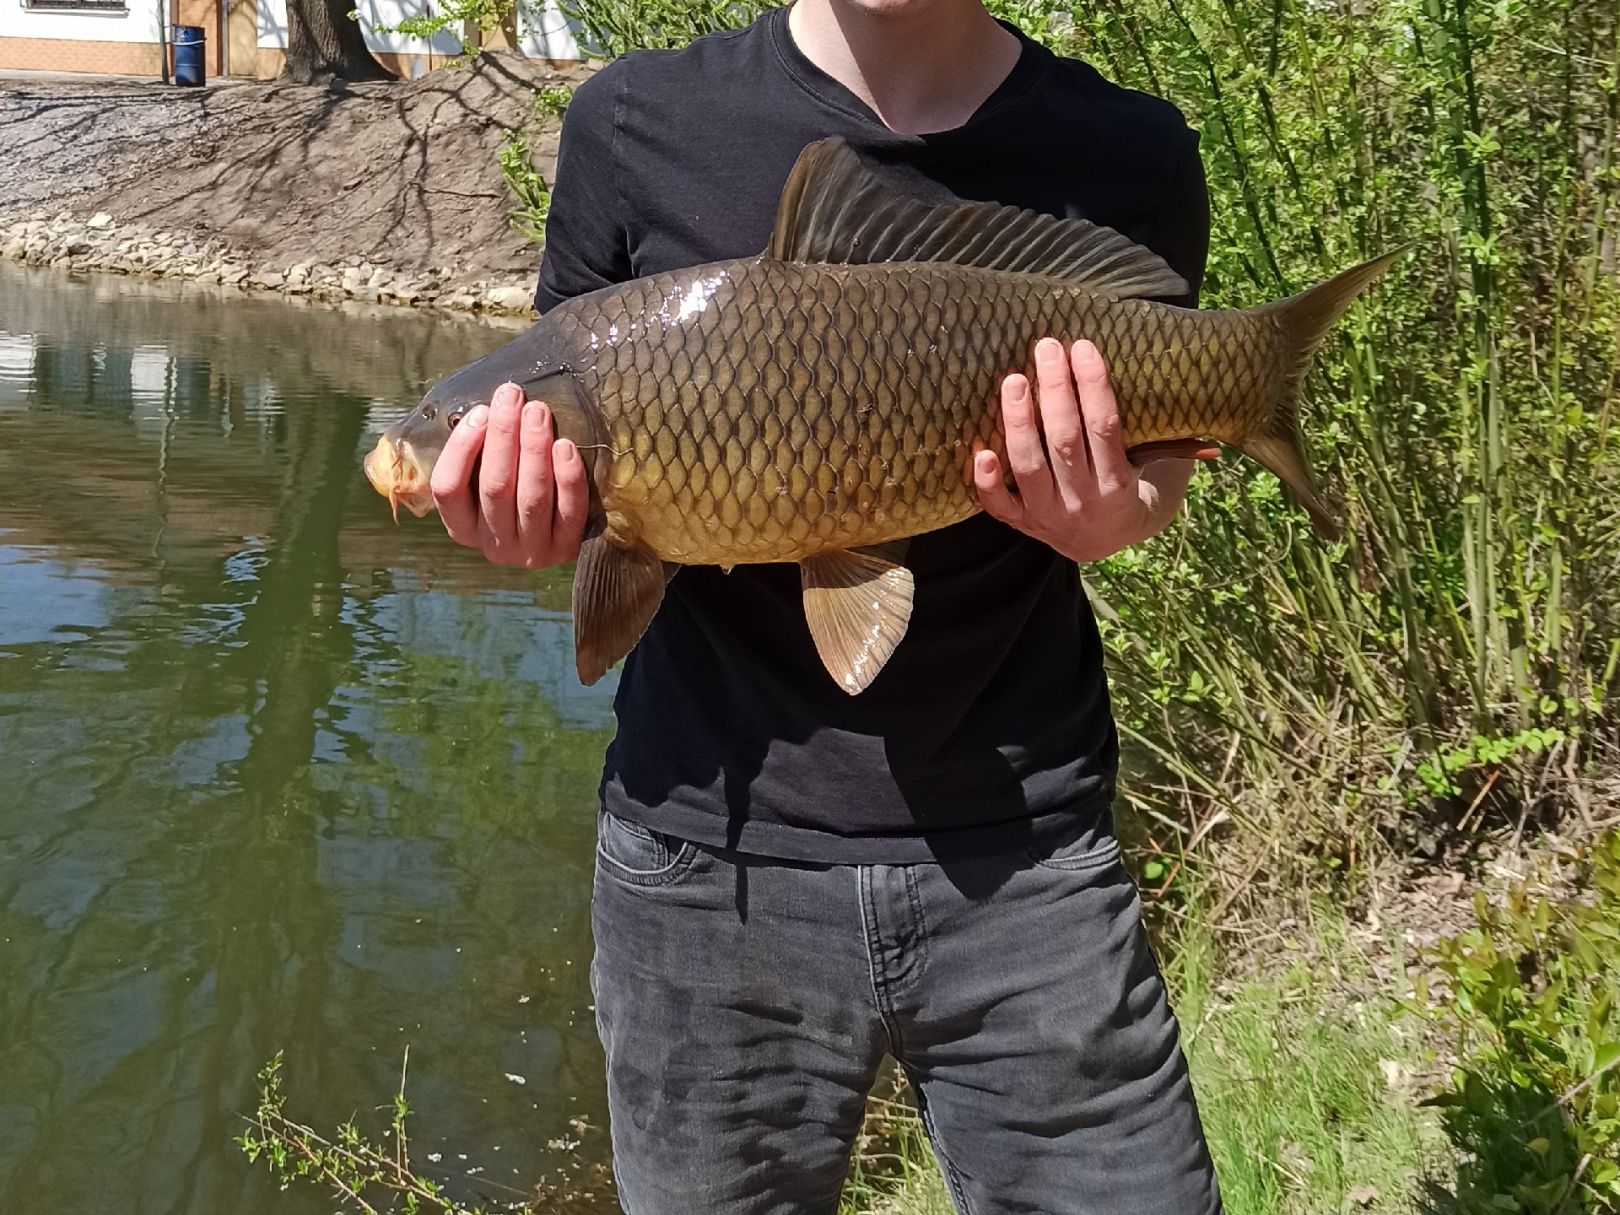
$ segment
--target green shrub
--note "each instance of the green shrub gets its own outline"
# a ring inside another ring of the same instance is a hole
[[[1476,895],[1476,927],[1437,946],[1432,962],[1451,987],[1448,1014],[1456,1033],[1459,1064],[1453,1086],[1432,1101],[1443,1109],[1446,1129],[1461,1154],[1456,1195],[1462,1215],[1596,1213],[1620,1209],[1620,1016],[1620,835],[1609,835],[1591,849],[1585,897],[1536,895],[1520,884],[1500,908]]]
[[[745,25],[774,4],[763,0],[558,0],[561,12],[577,24],[582,50],[595,57],[612,58],[637,49],[664,49],[684,46],[703,33]]]
[[[533,167],[531,147],[526,139],[516,131],[508,131],[498,156],[503,177],[515,200],[509,214],[509,223],[515,231],[537,244],[543,242],[545,225],[551,200],[551,188],[542,175]]]
[[[1309,383],[1303,429],[1330,496],[1343,505],[1349,540],[1324,548],[1307,533],[1275,480],[1246,462],[1227,461],[1195,482],[1183,525],[1086,573],[1109,643],[1117,711],[1126,730],[1167,768],[1169,793],[1137,792],[1138,799],[1170,818],[1225,819],[1266,854],[1253,880],[1289,886],[1293,857],[1363,857],[1395,828],[1417,834],[1416,801],[1438,812],[1421,830],[1443,831],[1525,803],[1588,770],[1595,740],[1613,734],[1620,631],[1620,288],[1612,231],[1620,198],[1620,8],[1574,0],[1110,0],[1082,5],[1003,0],[1000,8],[1120,82],[1172,98],[1200,130],[1215,222],[1204,305],[1245,306],[1283,295],[1408,239],[1418,244],[1325,345]]]
[[[552,85],[541,89],[535,96],[532,103],[532,111],[537,119],[561,120],[573,98],[573,87],[566,85]]]

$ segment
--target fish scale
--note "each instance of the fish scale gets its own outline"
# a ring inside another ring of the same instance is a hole
[[[808,145],[788,178],[769,245],[761,255],[631,280],[555,306],[525,335],[442,381],[366,458],[366,473],[380,493],[420,516],[432,508],[431,470],[454,424],[508,381],[550,406],[557,436],[574,441],[589,470],[590,502],[574,583],[576,665],[589,684],[634,646],[658,609],[666,582],[685,564],[799,563],[807,627],[829,674],[852,695],[876,678],[908,630],[916,583],[905,563],[904,541],[962,520],[979,509],[971,458],[980,447],[1006,458],[998,395],[1008,373],[1033,375],[1033,346],[1040,337],[1093,340],[1108,360],[1126,447],[1161,455],[1205,450],[1208,439],[1236,446],[1289,484],[1320,534],[1335,539],[1338,526],[1317,499],[1298,441],[1297,390],[1312,350],[1353,299],[1397,254],[1375,258],[1291,298],[1239,312],[1203,312],[1154,302],[1185,295],[1188,283],[1159,257],[1106,227],[987,203],[931,204],[894,194],[838,139]]]
[[[1108,360],[1127,446],[1196,435],[1239,443],[1279,387],[1278,330],[1250,314],[1201,312],[1138,300],[1112,301],[1049,279],[941,265],[835,266],[748,259],[636,280],[633,289],[582,297],[555,309],[564,362],[581,367],[582,388],[598,404],[605,447],[595,475],[615,542],[647,544],[669,562],[710,564],[800,560],[821,552],[883,542],[949,525],[979,510],[970,467],[975,445],[1006,455],[999,417],[999,385],[1011,370],[1033,375],[1032,345],[1040,336],[1092,339]]]

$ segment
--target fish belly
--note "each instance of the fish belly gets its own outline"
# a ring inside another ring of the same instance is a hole
[[[620,544],[644,544],[665,561],[695,565],[798,561],[826,551],[880,543],[948,526],[979,510],[970,467],[978,447],[1004,454],[999,414],[999,384],[1012,371],[1032,372],[1032,345],[1041,336],[1094,339],[1110,363],[1128,445],[1184,436],[1235,442],[1256,423],[1279,388],[1266,385],[1264,326],[1246,313],[1198,312],[1139,301],[1114,302],[1050,279],[932,264],[815,265],[755,259],[639,279],[618,291],[582,297],[568,319],[585,386],[597,405],[602,426],[594,473],[611,536]]]

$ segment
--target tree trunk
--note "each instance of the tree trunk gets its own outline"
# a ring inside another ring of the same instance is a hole
[[[321,84],[335,80],[357,81],[394,79],[394,75],[378,63],[366,46],[360,24],[347,16],[354,6],[348,0],[287,0],[288,42],[281,79],[300,84]]]

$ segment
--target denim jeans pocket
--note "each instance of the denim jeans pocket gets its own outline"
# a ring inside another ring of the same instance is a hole
[[[698,851],[694,844],[650,829],[604,810],[599,811],[597,853],[599,865],[618,879],[638,886],[661,886],[677,880],[690,866]]]
[[[1026,850],[1031,860],[1042,868],[1072,872],[1099,869],[1118,862],[1121,851],[1118,839],[1110,833],[1099,834],[1088,831],[1073,839],[1053,843],[1049,841],[1033,844]]]

